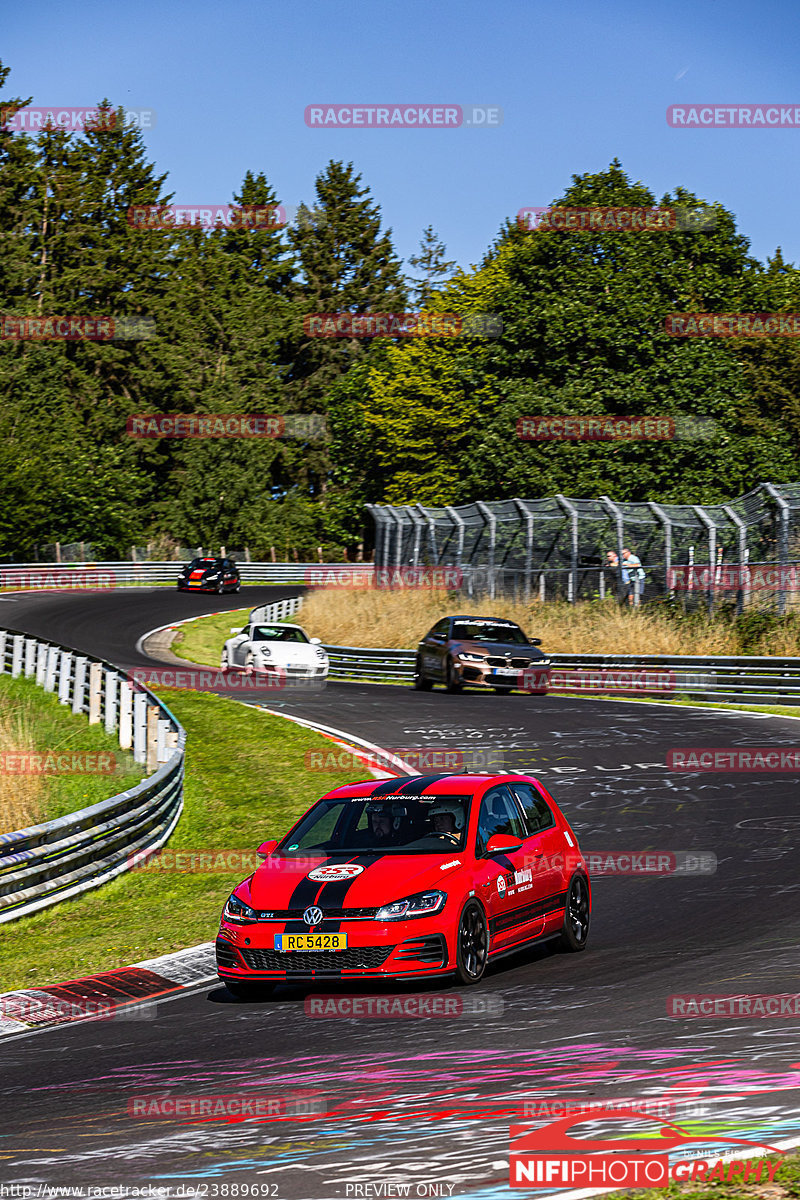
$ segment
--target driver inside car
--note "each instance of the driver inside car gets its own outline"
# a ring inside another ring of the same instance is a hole
[[[456,801],[444,799],[435,803],[431,810],[430,815],[433,832],[446,837],[454,843],[458,843],[460,839],[460,833],[465,824],[463,807]]]

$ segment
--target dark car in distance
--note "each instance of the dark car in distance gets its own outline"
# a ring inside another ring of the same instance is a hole
[[[465,687],[493,688],[497,693],[506,694],[516,687],[537,694],[546,694],[551,659],[539,649],[542,639],[528,637],[516,623],[502,618],[460,615],[444,617],[436,623],[419,644],[415,662],[414,685],[417,690],[430,691],[435,683],[443,683],[449,692],[459,692]]]
[[[227,592],[239,592],[241,585],[240,575],[233,560],[224,557],[196,558],[182,568],[177,584],[177,590],[209,592],[220,594]]]

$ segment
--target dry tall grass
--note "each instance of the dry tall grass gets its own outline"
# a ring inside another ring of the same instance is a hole
[[[541,637],[545,650],[556,653],[663,654],[725,655],[742,653],[735,629],[728,621],[697,616],[690,622],[677,622],[662,613],[620,607],[614,599],[590,603],[516,603],[505,599],[452,600],[445,591],[416,590],[363,590],[314,589],[306,596],[299,619],[308,631],[328,644],[412,649],[437,619],[447,614],[464,613],[501,616],[518,622],[529,636]],[[747,650],[750,654],[800,655],[798,628],[793,625],[778,633],[770,632]]]
[[[8,771],[4,759],[5,755],[34,753],[37,749],[33,735],[34,714],[28,705],[18,703],[0,694],[0,833],[16,831],[37,823],[42,817],[44,802],[44,782],[42,777],[29,774],[15,774]]]

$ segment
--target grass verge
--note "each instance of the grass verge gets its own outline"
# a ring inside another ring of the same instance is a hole
[[[184,813],[169,843],[169,849],[205,853],[223,850],[253,851],[264,839],[282,835],[310,804],[327,790],[352,780],[353,770],[308,771],[303,764],[306,751],[331,746],[324,738],[291,722],[209,694],[163,689],[158,692],[188,731]],[[0,927],[0,991],[42,985],[114,968],[213,939],[224,899],[248,871],[179,873],[137,869],[82,897]]]
[[[223,613],[207,615],[178,626],[171,648],[176,655],[203,665],[219,668],[221,652],[225,641],[232,636],[231,629],[237,624],[237,630],[243,627],[247,622],[252,605],[241,609],[230,610]]]
[[[4,755],[30,755],[40,757],[40,762],[21,762],[12,758],[0,758],[0,833],[9,832],[61,816],[104,800],[138,782],[145,775],[130,753],[121,751],[116,737],[106,733],[102,725],[89,725],[85,715],[72,713],[69,707],[61,704],[53,693],[46,692],[30,679],[1,675],[0,680],[0,749]],[[104,756],[88,763],[102,771],[75,771],[75,755],[94,755]]]

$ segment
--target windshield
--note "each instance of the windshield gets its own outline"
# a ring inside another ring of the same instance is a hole
[[[388,797],[320,800],[310,811],[292,833],[279,844],[274,853],[288,857],[316,852],[329,854],[380,853],[447,854],[464,849],[471,796]]]
[[[206,569],[213,567],[218,564],[218,560],[207,558],[204,559],[196,558],[192,560],[187,569],[191,570]]]
[[[308,643],[308,639],[301,629],[294,627],[258,625],[252,628],[251,641],[276,641]]]
[[[498,623],[486,621],[471,621],[469,622],[456,622],[453,627],[452,637],[456,640],[480,641],[520,645],[529,645],[527,638],[520,627],[511,623]]]

